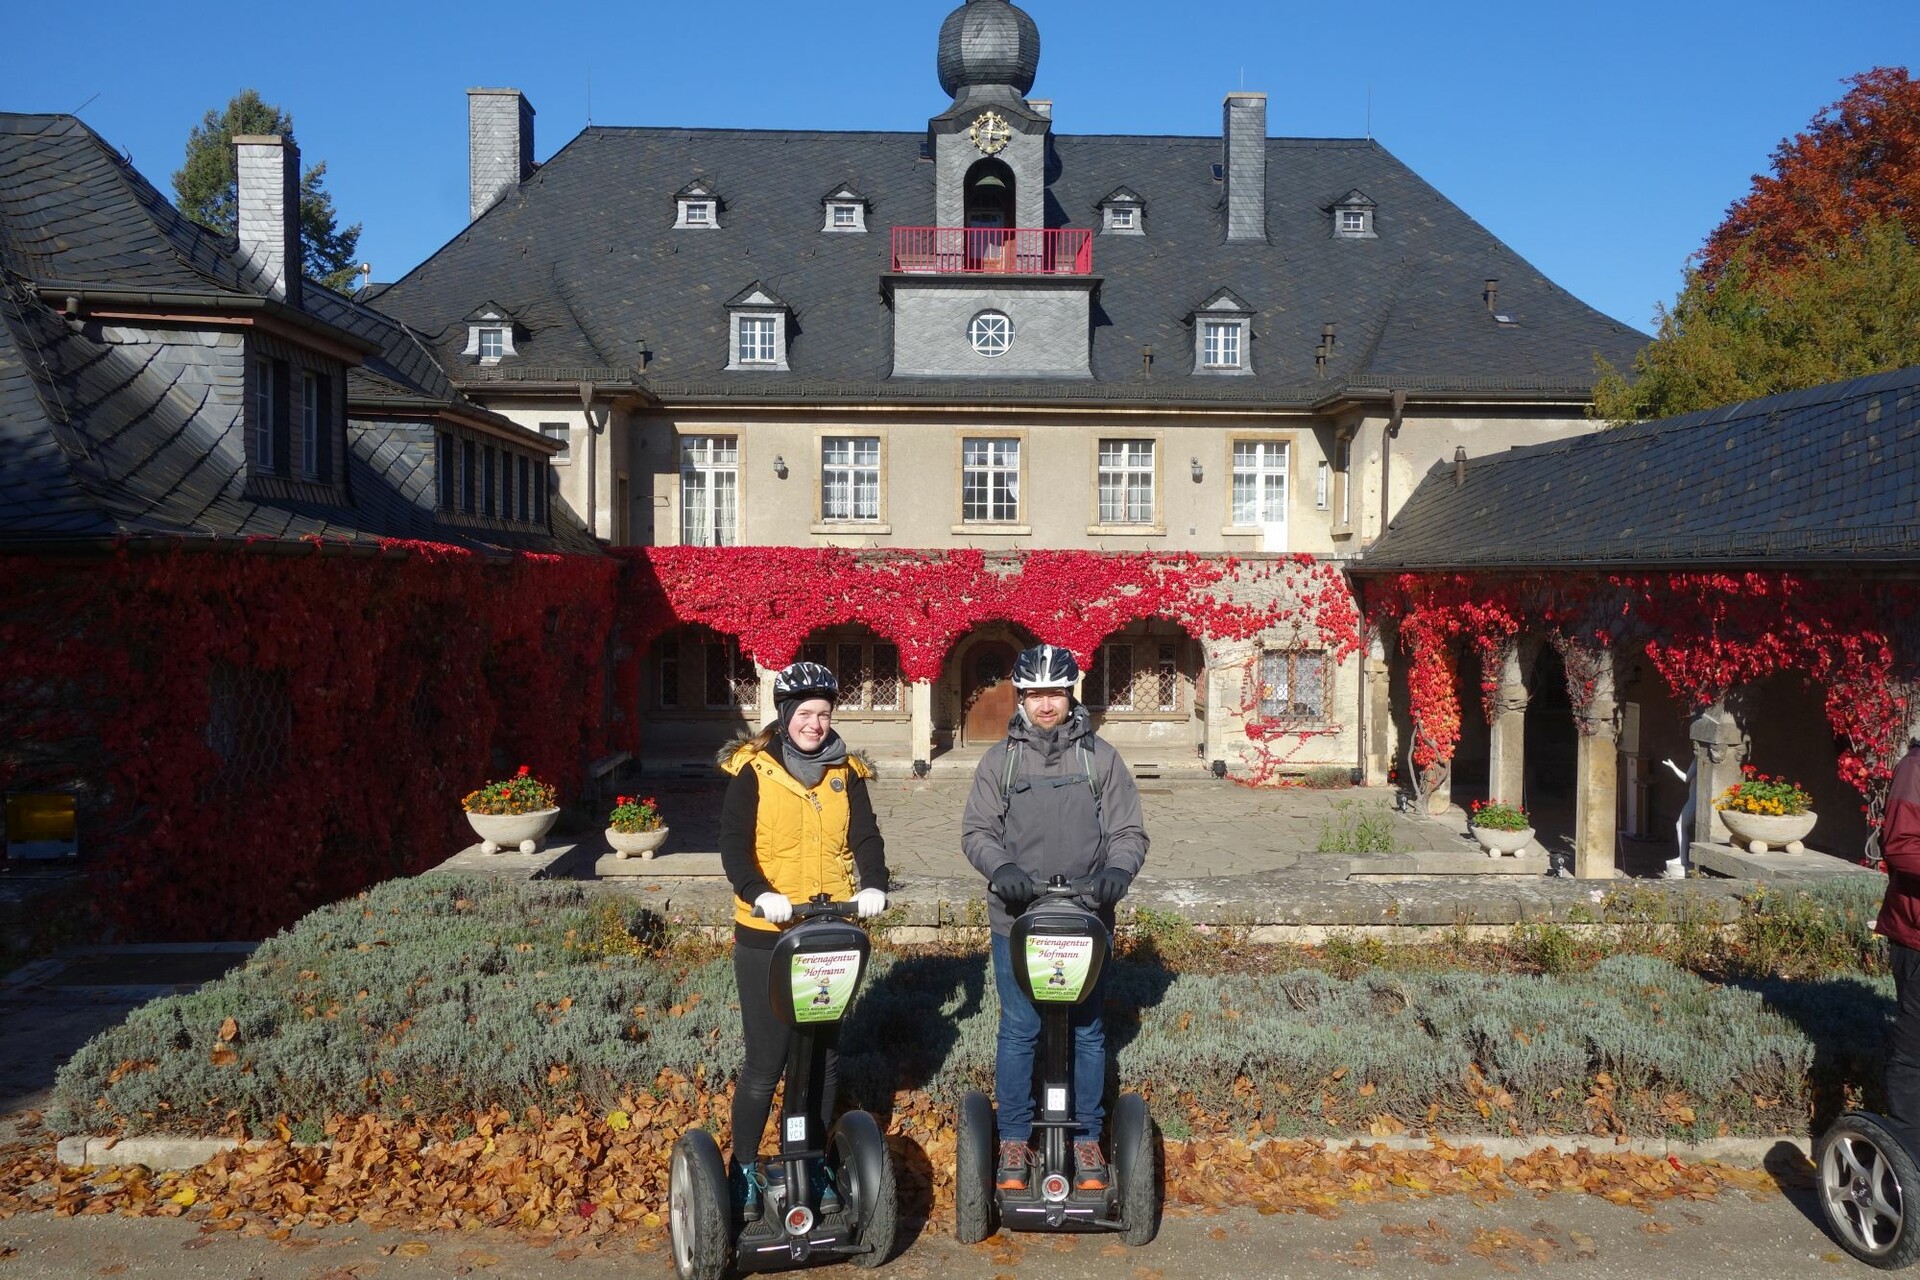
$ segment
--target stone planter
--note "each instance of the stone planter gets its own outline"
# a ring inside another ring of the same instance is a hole
[[[1767,853],[1770,848],[1779,848],[1790,854],[1805,853],[1803,841],[1816,824],[1817,814],[1811,811],[1797,815],[1759,815],[1728,809],[1716,811],[1738,845],[1743,845],[1754,854]]]
[[[653,858],[668,836],[669,828],[663,826],[654,830],[631,833],[622,833],[610,827],[605,832],[605,836],[616,857],[623,860],[635,856],[647,859]]]
[[[1489,856],[1517,855],[1524,851],[1534,837],[1534,828],[1528,827],[1518,830],[1504,830],[1480,827],[1469,823],[1469,829],[1474,839]]]
[[[542,841],[556,822],[561,809],[557,807],[522,814],[506,815],[491,815],[468,812],[466,817],[474,832],[480,837],[482,852],[488,854],[500,853],[503,848],[517,848],[520,853],[529,854],[537,852]]]

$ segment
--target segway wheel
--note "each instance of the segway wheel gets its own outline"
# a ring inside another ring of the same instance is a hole
[[[893,1252],[898,1221],[896,1179],[890,1151],[873,1117],[864,1111],[851,1111],[842,1116],[835,1126],[830,1143],[831,1158],[843,1196],[854,1210],[859,1242],[868,1249],[847,1259],[857,1267],[874,1268],[886,1262]]]
[[[719,1280],[728,1265],[732,1245],[730,1196],[723,1164],[715,1140],[705,1130],[693,1130],[683,1135],[672,1148],[669,1184],[669,1226],[674,1263],[681,1280]]]
[[[996,1229],[997,1203],[993,1185],[996,1144],[996,1124],[992,1105],[983,1093],[971,1090],[963,1098],[959,1112],[956,1136],[956,1168],[955,1185],[956,1217],[955,1235],[960,1243],[971,1244],[984,1240]]]
[[[1827,1223],[1844,1250],[1873,1267],[1890,1270],[1907,1267],[1920,1258],[1920,1224],[1914,1217],[1920,1210],[1920,1170],[1912,1153],[1882,1117],[1849,1111],[1820,1137],[1815,1151],[1819,1198]]]
[[[1129,1246],[1143,1246],[1155,1239],[1160,1221],[1161,1202],[1159,1176],[1157,1130],[1143,1098],[1130,1092],[1118,1098],[1112,1116],[1111,1135],[1119,1214],[1124,1225],[1123,1238]]]

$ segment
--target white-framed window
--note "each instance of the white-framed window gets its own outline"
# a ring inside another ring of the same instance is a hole
[[[1341,209],[1340,214],[1341,230],[1348,234],[1360,234],[1366,230],[1366,215],[1361,209]]]
[[[714,224],[714,207],[712,201],[692,200],[683,204],[683,221],[687,226],[698,227],[708,227]]]
[[[498,360],[505,354],[505,337],[503,329],[495,327],[484,327],[478,331],[478,347],[481,360]]]
[[[1019,518],[1020,460],[1020,442],[1016,439],[994,438],[963,439],[962,516],[964,522],[1015,523]]]
[[[1266,650],[1259,656],[1257,716],[1262,720],[1324,720],[1327,712],[1328,670],[1327,656],[1323,651]]]
[[[741,316],[739,320],[739,359],[742,364],[772,364],[776,362],[776,321],[774,317]]]
[[[971,347],[979,355],[986,358],[995,358],[1008,353],[1015,335],[1011,318],[1000,311],[982,311],[974,316],[969,324],[968,335]]]
[[[1206,368],[1223,369],[1239,369],[1242,363],[1242,339],[1244,324],[1239,321],[1210,321],[1203,321],[1203,362]]]
[[[1155,471],[1154,442],[1150,440],[1100,440],[1099,445],[1098,480],[1098,523],[1104,525],[1154,523],[1154,489]]]
[[[571,433],[570,424],[563,422],[543,422],[539,424],[540,433],[560,445],[559,451],[551,457],[553,462],[564,463],[570,461],[570,441]]]
[[[320,398],[320,379],[315,373],[307,372],[302,374],[301,430],[301,468],[303,477],[310,480],[317,478],[319,442],[322,429]]]
[[[1232,521],[1235,525],[1270,525],[1286,522],[1287,509],[1288,444],[1283,441],[1235,441],[1233,454]]]
[[[1131,230],[1136,226],[1137,212],[1135,207],[1123,205],[1114,207],[1111,211],[1110,227],[1117,230]]]
[[[1331,467],[1328,462],[1322,461],[1317,464],[1316,495],[1316,508],[1323,511],[1330,509],[1331,503]]]
[[[257,470],[270,471],[276,467],[275,447],[276,371],[274,360],[261,356],[254,361],[255,382],[254,395],[254,465]]]
[[[681,443],[681,544],[693,546],[729,546],[737,544],[738,444],[737,436],[685,436]]]
[[[853,229],[859,225],[858,207],[852,204],[845,204],[837,203],[831,206],[831,216],[833,226],[838,229]]]
[[[878,437],[827,437],[822,444],[822,494],[821,517],[824,522],[877,521],[879,517],[880,443]]]

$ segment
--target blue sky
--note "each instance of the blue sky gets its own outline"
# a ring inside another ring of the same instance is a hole
[[[1389,150],[1578,298],[1643,330],[1679,287],[1682,265],[1785,138],[1843,92],[1842,77],[1873,67],[1920,60],[1920,5],[1911,0],[1858,0],[1838,9],[1782,0],[1624,0],[1608,5],[1382,0],[1358,4],[1245,1],[1237,7],[1128,0],[1028,0],[1043,40],[1036,96],[1055,100],[1055,129],[1067,133],[1218,134],[1222,95],[1241,86],[1270,94],[1269,130],[1277,136],[1363,136],[1369,130]],[[394,280],[459,232],[467,219],[465,88],[517,86],[537,108],[537,157],[555,152],[589,119],[604,125],[913,130],[946,105],[934,72],[935,37],[950,0],[840,0],[828,7],[769,2],[596,4],[565,0],[168,6],[97,0],[87,5],[28,4],[8,17],[11,49],[0,110],[75,110],[167,193],[188,133],[201,116],[249,85],[293,115],[305,159],[328,162],[328,186],[345,221],[365,224],[360,250],[379,280]]]

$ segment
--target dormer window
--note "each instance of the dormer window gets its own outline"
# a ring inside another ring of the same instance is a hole
[[[821,199],[826,211],[822,232],[862,234],[866,232],[869,201],[850,185],[843,184],[828,193]]]
[[[1123,187],[1117,189],[1104,198],[1099,205],[1102,217],[1102,229],[1105,234],[1144,235],[1143,202],[1140,197],[1129,189]]]
[[[727,303],[730,319],[730,349],[727,369],[737,371],[786,371],[790,368],[787,355],[790,312],[786,305],[757,281]]]
[[[718,229],[721,202],[715,190],[705,180],[698,180],[676,193],[677,211],[675,229]]]
[[[1354,189],[1328,207],[1332,217],[1332,238],[1347,239],[1368,239],[1377,238],[1374,226],[1374,214],[1377,206],[1365,193]]]
[[[503,358],[517,355],[514,323],[507,311],[496,303],[488,302],[470,313],[466,319],[469,332],[468,343],[461,354],[476,358],[481,365],[498,364]]]
[[[1195,332],[1195,356],[1193,372],[1197,375],[1243,375],[1252,373],[1250,351],[1252,309],[1229,289],[1219,289],[1189,316]]]

